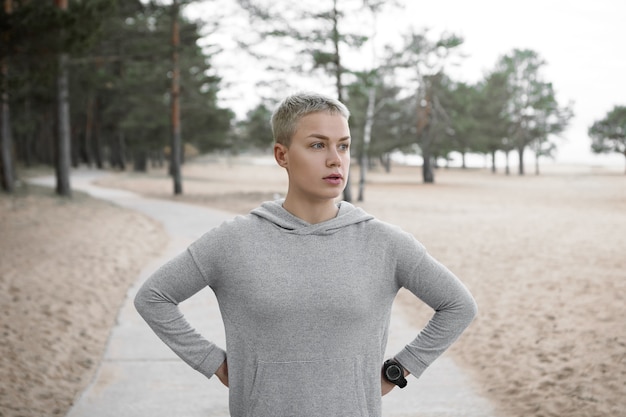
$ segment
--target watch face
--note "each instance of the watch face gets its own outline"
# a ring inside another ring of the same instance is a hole
[[[402,372],[400,368],[396,365],[391,365],[389,366],[388,366],[385,372],[387,377],[390,381],[394,381],[398,380],[401,376]]]

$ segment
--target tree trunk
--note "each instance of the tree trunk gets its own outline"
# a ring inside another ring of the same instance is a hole
[[[100,120],[98,108],[98,101],[96,98],[93,102],[93,123],[92,130],[94,158],[97,169],[103,169],[104,165],[104,161],[102,145],[102,133],[100,129]]]
[[[70,123],[70,155],[71,157],[70,162],[72,168],[78,168],[81,159],[81,155],[83,151],[82,147],[81,132],[76,130],[72,128]]]
[[[133,170],[136,172],[147,172],[148,160],[147,152],[144,150],[138,150],[134,152],[133,157],[134,162],[133,165]]]
[[[422,132],[423,138],[421,146],[423,161],[422,169],[423,183],[434,183],[433,158],[432,153],[430,147],[430,138],[428,137],[429,133],[429,126],[427,125]]]
[[[7,76],[8,72],[8,63],[5,61],[1,63],[2,67],[2,71],[3,87],[2,85],[1,135],[0,156],[1,154],[0,166],[2,170],[0,174],[0,178],[2,183],[2,189],[9,193],[14,193],[14,184],[13,151],[10,120],[10,111],[7,87],[8,88]]]
[[[125,162],[125,142],[124,133],[120,128],[117,132],[113,138],[111,138],[110,145],[109,163],[112,168],[117,168],[123,171],[126,169]]]
[[[182,194],[181,167],[181,147],[180,114],[180,79],[179,56],[180,39],[179,32],[179,4],[178,0],[173,0],[172,9],[172,73],[171,98],[171,123],[172,127],[171,148],[171,165],[170,170],[173,180],[173,191],[175,195]]]
[[[93,93],[90,92],[88,95],[87,102],[86,111],[84,139],[84,155],[85,161],[90,168],[93,164],[94,156],[93,136],[94,116],[94,101]]]
[[[54,105],[50,105],[45,112],[42,121],[42,128],[39,130],[37,143],[39,143],[38,162],[53,166],[56,166],[56,148],[57,138],[56,138],[58,130],[57,125],[56,108]],[[55,132],[54,134],[50,134],[50,132]]]
[[[423,179],[424,183],[434,183],[434,176],[432,164],[432,158],[425,152],[423,152],[423,164],[422,169]]]
[[[385,153],[385,154],[380,155],[379,159],[384,168],[384,169],[386,173],[390,173],[391,169],[391,159],[389,153]]]
[[[121,129],[118,131],[116,148],[117,150],[117,162],[120,170],[125,171],[126,169],[126,156],[125,137],[124,133]]]
[[[368,169],[368,151],[371,138],[371,133],[374,119],[374,115],[376,95],[376,90],[374,86],[372,86],[369,91],[368,98],[368,105],[366,115],[366,119],[364,128],[363,143],[361,151],[360,166],[360,175],[359,188],[358,201],[364,201],[364,191],[366,180],[366,173]]]
[[[540,157],[539,156],[537,152],[535,159],[535,175],[540,175],[539,160]]]
[[[509,153],[511,151],[506,150],[508,151],[505,151],[505,173],[506,175],[510,175],[509,155]]]
[[[334,48],[334,61],[336,73],[335,83],[336,83],[337,94],[338,100],[343,102],[342,68],[340,52],[339,51],[339,42],[338,19],[339,19],[337,7],[337,0],[333,0],[333,33],[332,37]]]
[[[56,175],[57,183],[56,190],[57,194],[66,197],[71,197],[70,175],[71,153],[70,123],[69,100],[68,71],[68,53],[59,54],[57,81],[58,131],[57,146]],[[64,11],[68,9],[68,0],[55,0],[55,5]]]
[[[1,92],[1,124],[0,153],[0,178],[3,190],[11,194],[14,190],[14,175],[13,156],[10,117],[10,111],[8,89],[8,73],[9,69],[8,58],[0,61],[0,68],[2,81]],[[12,13],[12,0],[5,0],[4,5],[4,11],[7,15]],[[4,41],[8,41],[8,34],[2,34]]]
[[[518,171],[519,175],[524,175],[524,149],[523,147],[518,149],[519,164]]]
[[[423,183],[434,183],[434,177],[432,156],[431,151],[429,147],[428,138],[425,138],[422,145],[422,154],[423,162],[422,169]],[[428,133],[425,129],[423,133],[426,136]]]
[[[109,167],[113,169],[116,168],[117,164],[116,156],[117,152],[117,146],[115,141],[112,135],[107,135],[105,139],[106,144],[106,148],[108,151],[106,156],[108,160]]]
[[[422,151],[423,163],[422,167],[423,183],[434,183],[434,179],[433,162],[432,158],[429,148],[423,147]]]
[[[35,140],[35,133],[36,128],[32,127],[25,132],[23,140],[23,145],[21,151],[21,157],[24,162],[25,166],[29,167],[33,164]],[[25,98],[24,103],[24,111],[25,119],[32,121],[33,125],[35,124],[35,119],[32,114],[31,107],[31,102],[30,98]]]
[[[56,176],[57,182],[56,191],[60,196],[71,197],[70,176],[71,154],[70,126],[68,75],[68,54],[62,53],[59,57],[58,76],[57,81],[58,87],[57,96],[58,100],[57,104],[58,108],[58,132],[57,143],[56,166]]]

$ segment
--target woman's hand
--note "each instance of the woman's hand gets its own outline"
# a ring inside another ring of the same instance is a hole
[[[381,377],[381,392],[382,396],[384,396],[393,390],[393,389],[396,385],[388,381],[387,380],[387,379],[382,376]]]
[[[384,396],[393,390],[396,386],[396,385],[388,381],[384,376],[381,369],[381,395]],[[409,371],[405,369],[404,374],[405,378],[410,375]]]
[[[215,374],[222,383],[227,387],[229,386],[228,377],[228,371],[227,360],[225,359],[223,363],[220,366],[215,373]]]

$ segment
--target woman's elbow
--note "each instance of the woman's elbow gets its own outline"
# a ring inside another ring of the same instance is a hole
[[[476,316],[478,312],[478,306],[476,301],[473,296],[469,295],[468,296],[464,303],[464,311],[465,315],[467,318],[468,324],[472,322]]]
[[[146,286],[142,286],[137,293],[134,298],[134,306],[136,310],[140,316],[145,317],[149,309],[150,303],[150,290]]]

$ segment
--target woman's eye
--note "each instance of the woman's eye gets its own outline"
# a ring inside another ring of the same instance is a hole
[[[349,149],[349,145],[347,144],[343,144],[339,146],[339,149],[345,151]]]
[[[317,149],[321,149],[323,148],[323,144],[321,143],[315,143],[311,145],[312,148]]]

